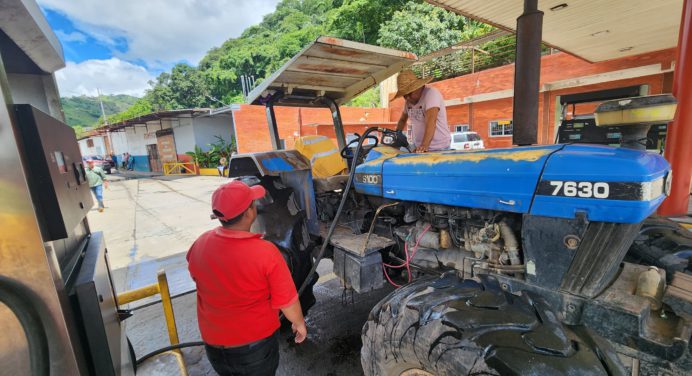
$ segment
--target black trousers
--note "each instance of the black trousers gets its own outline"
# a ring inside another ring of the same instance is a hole
[[[279,362],[278,329],[273,335],[257,342],[242,347],[221,349],[221,348],[205,345],[206,354],[212,366],[217,373],[222,376],[271,376],[275,375]]]

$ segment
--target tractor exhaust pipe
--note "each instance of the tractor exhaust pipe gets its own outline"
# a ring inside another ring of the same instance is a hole
[[[537,144],[538,108],[541,53],[542,28],[543,12],[538,10],[537,6],[538,0],[524,0],[524,13],[517,18],[516,39],[516,56],[514,82],[513,111],[513,145],[528,145]]]

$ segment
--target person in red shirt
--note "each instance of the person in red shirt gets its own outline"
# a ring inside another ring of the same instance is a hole
[[[262,239],[260,234],[251,233],[250,229],[257,216],[254,200],[264,197],[265,189],[258,185],[250,187],[238,180],[219,187],[212,195],[212,211],[222,225],[203,234],[193,243],[187,254],[189,271],[197,287],[197,310],[199,327],[208,358],[215,371],[221,375],[274,375],[279,363],[278,339],[279,309],[291,323],[296,343],[302,343],[308,334],[297,292],[286,262],[275,245]]]

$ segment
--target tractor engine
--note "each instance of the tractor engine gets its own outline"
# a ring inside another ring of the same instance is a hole
[[[443,267],[456,269],[472,275],[480,269],[509,273],[525,273],[523,259],[518,238],[521,228],[521,217],[513,214],[508,214],[487,210],[480,210],[429,204],[419,204],[411,203],[407,211],[414,211],[420,217],[413,223],[397,227],[393,232],[400,242],[405,243],[410,255],[400,255],[404,259],[409,258],[413,263],[429,268]]]

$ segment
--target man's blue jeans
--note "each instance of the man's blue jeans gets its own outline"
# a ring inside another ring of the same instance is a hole
[[[100,208],[104,208],[103,199],[103,185],[96,185],[98,186],[90,187],[90,188],[94,194],[97,200],[99,209]]]

